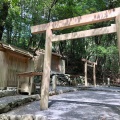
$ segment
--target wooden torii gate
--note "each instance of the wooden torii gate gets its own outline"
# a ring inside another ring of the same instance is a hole
[[[51,54],[52,42],[63,40],[67,40],[86,37],[93,36],[95,36],[104,34],[108,34],[117,32],[118,41],[119,55],[120,58],[120,7],[118,8],[116,8],[104,11],[91,14],[75,17],[67,19],[54,22],[50,22],[50,23],[33,26],[31,28],[31,33],[35,34],[40,33],[46,32],[45,52],[44,61],[43,74],[41,90],[41,95],[40,106],[41,110],[45,110],[48,109],[49,91],[50,74],[51,62]],[[69,28],[73,27],[86,25],[96,23],[105,21],[114,20],[115,18],[116,24],[107,27],[103,27],[101,28],[88,30],[77,32],[60,35],[56,35],[52,34],[52,30],[57,30]]]
[[[83,59],[81,60],[85,62],[84,68],[85,78],[85,86],[88,86],[87,73],[87,66],[93,67],[93,77],[94,87],[96,87],[96,68],[97,62],[92,62],[86,59]]]

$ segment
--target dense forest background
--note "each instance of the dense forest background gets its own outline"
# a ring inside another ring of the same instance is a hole
[[[0,0],[0,41],[17,46],[24,49],[31,51],[35,51],[39,48],[44,49],[45,41],[45,34],[42,34],[32,35],[30,29],[31,26],[44,23],[47,23],[51,21],[56,21],[77,16],[79,16],[96,12],[114,8],[120,6],[120,4],[119,0]],[[97,61],[98,65],[97,66],[97,79],[103,80],[105,78],[109,77],[114,78],[119,77],[119,61],[117,43],[117,39],[116,34],[108,34],[110,35],[105,35],[86,38],[82,38],[74,40],[58,42],[53,43],[53,47],[52,50],[61,54],[66,57],[66,72],[72,74],[79,74],[83,75],[84,73],[84,63],[80,59],[85,58],[92,61]],[[72,29],[67,29],[59,31],[55,31],[55,34],[63,34],[77,31],[90,29],[97,28],[110,25],[115,22],[113,19],[112,21],[93,24],[80,27],[70,28]],[[89,77],[92,77],[92,71],[91,73],[92,68],[89,68],[88,71]]]

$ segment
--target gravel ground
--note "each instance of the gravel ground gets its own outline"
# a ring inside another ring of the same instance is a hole
[[[83,91],[84,90],[75,92],[67,93],[51,96],[49,100],[49,109],[44,111],[40,111],[40,106],[39,101],[36,101],[22,107],[20,107],[7,113],[7,114],[11,115],[19,115],[30,114],[39,115],[43,115],[47,116],[49,120],[120,120],[120,93],[118,92],[92,91],[87,90]]]
[[[59,91],[60,90],[70,90],[76,88],[74,87],[68,87],[64,86],[66,87],[62,86],[57,86],[57,88],[55,88]],[[52,89],[51,85],[49,91],[53,90]]]
[[[16,95],[14,96],[8,96],[0,98],[0,104],[2,104],[6,103],[6,104],[16,100],[23,99],[29,97],[28,95]],[[74,89],[73,87],[62,87],[58,86],[57,89],[58,91],[62,90],[62,91]],[[3,91],[1,92],[4,92],[9,91],[7,90]],[[52,89],[52,87],[50,87],[50,92]]]

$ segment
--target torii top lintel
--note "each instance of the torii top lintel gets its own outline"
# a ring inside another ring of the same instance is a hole
[[[85,25],[89,24],[96,23],[104,21],[112,20],[113,19],[118,15],[120,14],[120,7],[118,8],[116,8],[112,9],[99,12],[91,14],[80,16],[71,18],[58,21],[54,22],[49,22],[51,23],[44,24],[33,26],[31,28],[31,33],[35,34],[44,32],[49,28],[53,30],[58,30],[68,28],[79,26]]]

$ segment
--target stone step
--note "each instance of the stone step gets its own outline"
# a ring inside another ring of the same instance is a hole
[[[36,100],[39,100],[40,98],[38,94],[34,95],[30,95],[32,96],[24,95],[16,95],[13,97],[14,96],[9,96],[0,98],[0,114],[5,113],[11,110],[16,107],[21,106],[30,102],[32,102]]]

